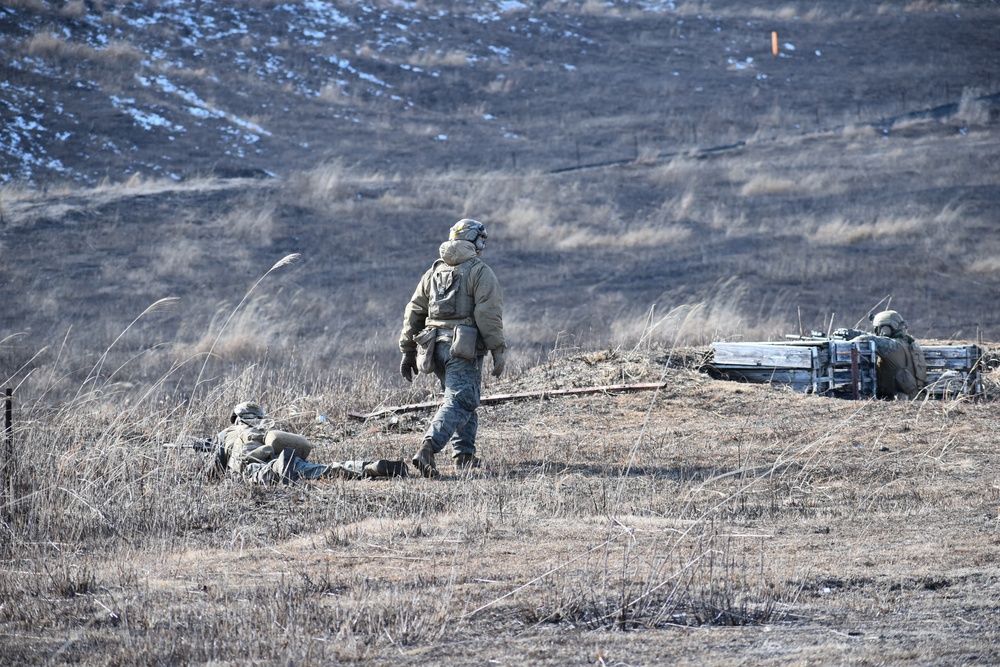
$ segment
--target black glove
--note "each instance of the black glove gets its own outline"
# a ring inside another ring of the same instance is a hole
[[[493,362],[493,367],[492,376],[498,377],[503,373],[505,366],[505,358],[503,349],[498,348],[491,351]]]
[[[418,374],[416,358],[416,352],[413,351],[403,353],[400,365],[400,373],[407,382],[412,382],[413,376]]]

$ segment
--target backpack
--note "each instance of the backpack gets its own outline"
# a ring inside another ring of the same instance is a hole
[[[436,320],[452,320],[469,318],[474,312],[474,300],[468,289],[468,275],[473,263],[479,261],[478,258],[472,258],[461,264],[454,266],[441,262],[439,267],[435,269],[431,278],[428,308],[429,317]]]
[[[927,367],[926,358],[923,351],[916,341],[911,339],[910,342],[910,355],[913,371],[920,387],[926,386],[927,382]]]

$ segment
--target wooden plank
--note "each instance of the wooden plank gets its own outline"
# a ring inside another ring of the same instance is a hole
[[[814,375],[811,371],[802,369],[772,369],[741,367],[734,367],[722,369],[717,367],[716,370],[732,380],[741,380],[753,383],[766,384],[790,384],[799,383],[810,386],[814,380]]]
[[[961,377],[947,380],[940,380],[940,373],[929,373],[927,379],[928,384],[926,390],[931,396],[944,398],[955,397],[962,395],[975,395],[981,393],[982,389],[978,372],[968,373],[960,373]]]
[[[711,346],[714,352],[711,364],[719,369],[728,366],[792,369],[815,369],[816,351],[811,347],[780,345],[774,345],[766,343],[715,343]]]
[[[979,358],[982,354],[980,350],[977,346],[921,346],[926,358],[968,359],[973,362]]]
[[[662,389],[669,385],[665,381],[655,383],[642,383],[607,385],[578,388],[530,391],[505,394],[498,394],[481,398],[480,404],[484,405],[522,399],[537,398],[545,399],[560,396],[637,391]],[[441,401],[429,401],[418,403],[387,407],[364,413],[349,411],[347,416],[362,420],[382,416],[428,409],[435,409],[441,405]]]
[[[928,369],[934,368],[939,369],[970,370],[975,363],[966,359],[925,358]]]

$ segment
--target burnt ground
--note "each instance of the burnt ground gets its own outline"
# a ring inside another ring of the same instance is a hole
[[[37,3],[4,7],[4,182],[29,181],[41,187],[60,180],[92,185],[105,178],[117,183],[135,174],[169,177],[279,175],[337,158],[363,169],[405,174],[420,170],[554,170],[738,144],[758,134],[797,134],[870,123],[886,128],[894,120],[956,105],[967,87],[985,95],[997,94],[996,12],[992,2],[912,5],[885,2],[876,12],[865,3],[799,9],[785,3],[756,3],[751,9],[727,3],[675,9],[670,2],[610,3],[600,10],[569,3],[457,3],[406,7],[394,3],[310,5],[261,2],[238,8],[216,3],[162,7],[141,3]],[[779,57],[770,54],[772,30],[779,34]]]

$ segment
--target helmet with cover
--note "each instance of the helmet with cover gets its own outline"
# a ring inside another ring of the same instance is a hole
[[[891,338],[905,332],[907,328],[906,322],[898,312],[893,310],[889,310],[880,312],[873,317],[872,322],[875,333],[879,335],[885,335],[882,328],[887,326],[890,330],[888,334]]]
[[[450,228],[449,240],[464,240],[472,242],[475,246],[477,251],[481,251],[484,249],[486,240],[488,236],[485,227],[481,222],[471,219],[462,219]]]
[[[248,425],[253,425],[266,418],[266,414],[262,407],[258,404],[253,402],[244,402],[235,406],[229,419],[234,425],[238,420]]]

